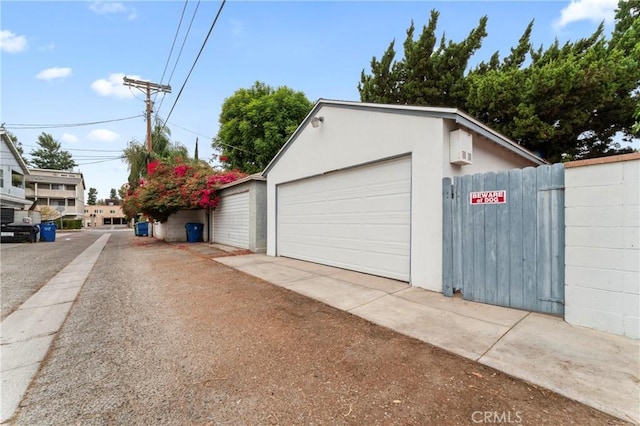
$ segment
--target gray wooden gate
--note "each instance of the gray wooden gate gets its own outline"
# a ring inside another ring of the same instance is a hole
[[[449,296],[460,290],[464,299],[528,310],[563,315],[564,311],[564,170],[562,163],[494,173],[477,174],[443,179],[444,236],[443,241],[443,294]]]

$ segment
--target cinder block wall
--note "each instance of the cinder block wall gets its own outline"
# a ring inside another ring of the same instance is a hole
[[[154,223],[153,228],[153,236],[168,242],[187,242],[187,237],[185,227],[186,223],[200,223],[204,224],[203,235],[204,242],[208,242],[208,220],[206,210],[200,209],[202,210],[182,210],[170,216],[166,223]]]
[[[640,153],[565,163],[566,242],[565,283],[565,318],[567,322],[637,339],[640,339]]]

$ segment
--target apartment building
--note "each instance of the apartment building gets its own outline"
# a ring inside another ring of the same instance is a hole
[[[58,211],[63,219],[84,219],[85,213],[84,197],[85,185],[83,174],[79,172],[46,169],[30,168],[30,174],[26,176],[26,184],[25,195],[28,200],[36,202],[37,210],[43,206],[48,206]]]
[[[118,200],[114,200],[106,199],[104,205],[86,205],[84,208],[84,227],[93,227],[109,225],[125,225],[128,223],[123,212]]]

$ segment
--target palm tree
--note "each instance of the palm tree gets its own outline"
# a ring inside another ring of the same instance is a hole
[[[152,140],[152,149],[149,153],[145,145],[136,140],[132,140],[129,145],[123,152],[123,158],[128,165],[129,171],[128,183],[131,189],[135,189],[139,184],[140,179],[146,176],[148,163],[155,160],[174,162],[178,159],[189,161],[188,152],[187,148],[178,142],[172,143],[170,139],[171,134],[170,130],[161,119],[157,118],[152,130],[151,138]]]
[[[128,147],[123,152],[123,158],[128,165],[129,173],[128,181],[130,189],[135,189],[139,184],[141,178],[146,175],[146,168],[149,158],[149,154],[143,144],[135,140],[130,141]]]

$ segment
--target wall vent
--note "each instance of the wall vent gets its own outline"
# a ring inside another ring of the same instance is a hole
[[[472,164],[472,137],[471,133],[461,129],[450,131],[450,163],[458,165],[468,165]]]

